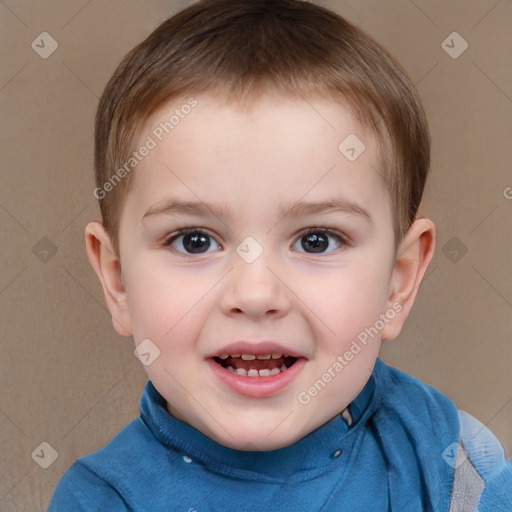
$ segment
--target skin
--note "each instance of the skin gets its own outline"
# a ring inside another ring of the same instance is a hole
[[[110,239],[99,221],[86,226],[86,243],[89,259],[101,282],[116,331],[123,336],[133,336],[137,345],[147,337],[160,349],[160,356],[144,370],[167,402],[168,412],[219,443],[230,448],[269,450],[290,445],[335,417],[359,394],[369,378],[379,352],[380,342],[398,336],[416,297],[417,290],[431,260],[435,245],[435,226],[429,219],[417,218],[395,253],[391,201],[379,174],[379,157],[375,138],[361,128],[341,102],[266,95],[245,106],[223,103],[209,94],[197,95],[198,105],[137,166],[132,187],[123,205],[120,227],[120,259],[114,255]],[[249,399],[221,386],[205,362],[205,357],[231,342],[242,340],[274,340],[296,350],[308,358],[305,367],[285,389],[271,397]],[[393,309],[393,304],[402,308],[307,405],[297,401],[300,393],[308,390],[350,347],[357,335],[377,322],[380,314]],[[320,202],[339,195],[361,204],[372,215],[372,224],[353,212],[339,211],[303,216],[278,217],[278,205],[299,200]],[[157,215],[141,220],[149,208],[171,196],[186,200],[229,204],[233,216],[220,218],[207,211],[205,215]],[[165,247],[163,241],[182,227],[196,227],[209,235],[210,247],[202,254],[187,254],[182,237]],[[328,227],[348,239],[344,242],[331,235],[324,251],[317,254],[301,244],[306,228]],[[337,149],[341,141],[354,132],[367,148],[353,163]],[[246,263],[235,250],[247,236],[253,237],[264,251],[253,263]],[[181,103],[174,101],[153,114],[140,138],[140,143]]]

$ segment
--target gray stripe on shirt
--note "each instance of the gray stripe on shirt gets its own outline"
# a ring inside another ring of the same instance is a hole
[[[449,512],[478,512],[478,504],[485,485],[484,481],[477,472],[470,460],[463,444],[462,440],[460,440],[455,467]]]

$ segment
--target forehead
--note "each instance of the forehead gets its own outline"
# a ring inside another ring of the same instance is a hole
[[[385,208],[389,199],[382,182],[377,141],[375,136],[362,128],[346,106],[340,102],[323,98],[298,98],[279,95],[266,95],[244,105],[234,102],[227,102],[208,94],[204,94],[171,101],[158,110],[147,122],[136,147],[149,143],[152,148],[137,167],[132,188],[127,199],[140,220],[153,207],[177,196],[186,201],[222,203],[231,207],[224,209],[234,213],[254,209],[254,215],[270,214],[270,209],[282,208],[283,204],[301,200],[314,202],[340,195],[373,211],[379,205]]]

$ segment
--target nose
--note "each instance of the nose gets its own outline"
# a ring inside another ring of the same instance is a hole
[[[284,280],[275,269],[271,268],[263,254],[254,262],[248,263],[240,258],[235,263],[234,268],[228,275],[229,281],[221,299],[221,307],[225,315],[237,315],[244,314],[253,319],[268,317],[277,318],[285,316],[290,310],[289,290]]]

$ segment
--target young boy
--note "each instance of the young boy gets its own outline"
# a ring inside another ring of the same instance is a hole
[[[512,511],[512,469],[499,442],[486,428],[437,391],[379,360],[380,341],[396,338],[404,324],[434,252],[435,228],[430,220],[416,216],[429,167],[430,140],[424,112],[411,84],[396,62],[368,36],[331,11],[312,3],[295,0],[202,0],[171,17],[125,57],[104,91],[97,113],[95,139],[96,182],[103,223],[91,222],[85,230],[88,255],[102,285],[117,333],[135,338],[136,352],[149,377],[140,405],[141,414],[104,448],[77,461],[61,479],[49,508],[51,512],[90,511],[462,511]]]

